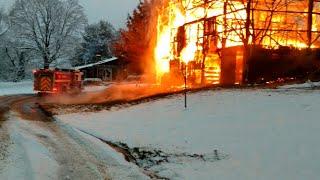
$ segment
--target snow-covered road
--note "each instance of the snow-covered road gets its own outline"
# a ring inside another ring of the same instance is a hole
[[[55,121],[41,113],[41,111],[36,104],[38,98],[31,96],[21,96],[12,96],[0,97],[0,109],[1,113],[0,126],[0,179],[25,179],[30,180],[39,179],[99,179],[104,180],[109,178],[116,179],[146,179],[147,177],[135,166],[125,161],[123,156],[117,153],[104,143],[64,124]]]
[[[91,113],[61,115],[56,117],[57,118],[73,127],[108,141],[127,144],[131,149],[137,148],[152,152],[160,151],[167,155],[177,154],[177,156],[147,168],[160,176],[172,179],[235,179],[239,180],[258,179],[317,179],[320,174],[320,144],[318,140],[320,133],[320,90],[298,89],[291,87],[274,90],[263,89],[227,90],[219,90],[195,93],[189,95],[189,108],[185,110],[183,106],[183,96],[178,96],[137,105],[129,108]],[[188,158],[182,154],[195,154],[206,158]],[[218,161],[214,160],[214,150],[218,151],[222,158]]]
[[[122,156],[114,152],[110,147],[83,133],[62,124],[54,122],[32,122],[19,119],[11,119],[5,127],[10,130],[10,145],[8,149],[6,160],[6,164],[1,163],[0,173],[0,177],[6,179],[83,179],[100,179],[102,180],[110,178],[115,179],[147,179],[136,167],[126,162]]]

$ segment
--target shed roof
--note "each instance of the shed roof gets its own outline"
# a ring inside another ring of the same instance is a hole
[[[111,58],[102,60],[98,62],[85,65],[74,67],[75,70],[80,70],[85,68],[92,67],[94,66],[103,64],[117,60],[119,59],[117,57],[113,57]]]

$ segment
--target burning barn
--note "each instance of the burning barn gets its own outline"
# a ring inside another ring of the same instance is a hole
[[[256,81],[261,78],[270,80],[287,76],[305,75],[319,69],[318,52],[320,32],[320,1],[316,0],[169,0],[162,5],[159,11],[157,26],[157,40],[154,54],[155,58],[157,79],[158,82],[166,82],[169,77],[171,83],[180,84],[185,76],[190,84],[241,84],[247,80]]]

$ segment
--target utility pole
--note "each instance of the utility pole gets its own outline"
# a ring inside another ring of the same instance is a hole
[[[184,100],[184,106],[186,110],[187,107],[187,63],[184,63],[184,98],[185,102]]]
[[[223,11],[223,31],[222,46],[223,51],[226,47],[227,35],[227,31],[228,27],[226,26],[228,26],[227,21],[228,5],[228,0],[226,0],[225,2],[224,0]]]
[[[310,49],[312,44],[312,33],[313,17],[314,1],[315,0],[308,0],[308,18],[307,33],[308,43],[307,41],[308,45],[307,43],[308,46],[308,49]]]
[[[248,0],[246,6],[246,11],[247,17],[245,23],[245,36],[243,44],[244,49],[243,51],[244,55],[243,58],[245,62],[245,77],[244,81],[247,83],[248,82],[249,74],[249,66],[248,59],[249,61],[249,56],[251,56],[252,52],[252,47],[249,47],[249,41],[251,33],[250,31],[251,21],[251,12],[253,4],[252,5],[253,1],[252,0]],[[252,15],[252,19],[254,17],[253,13]]]

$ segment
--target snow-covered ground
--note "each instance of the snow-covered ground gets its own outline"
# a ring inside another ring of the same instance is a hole
[[[0,96],[5,95],[23,94],[33,94],[33,82],[31,81],[24,81],[20,82],[0,82]]]
[[[39,180],[78,179],[106,179],[110,178],[115,179],[147,179],[147,176],[142,173],[136,166],[127,162],[122,155],[118,153],[102,142],[78,130],[68,126],[54,122],[43,122],[29,121],[18,118],[17,114],[10,112],[9,119],[0,126],[0,179],[22,179]]]
[[[89,134],[116,143],[123,142],[131,148],[137,148],[152,152],[159,151],[169,157],[164,161],[147,168],[160,176],[172,179],[235,179],[239,180],[274,179],[317,179],[320,175],[320,145],[319,141],[320,131],[320,90],[301,89],[291,86],[273,90],[260,89],[232,90],[218,90],[189,94],[188,103],[189,107],[185,110],[183,106],[183,96],[178,96],[133,106],[125,109],[116,108],[110,111],[105,111],[94,113],[71,114],[57,116],[62,122]]]
[[[0,96],[4,95],[8,95],[25,94],[34,94],[33,87],[33,81],[23,81],[21,82],[0,82]],[[100,86],[85,86],[83,92],[98,92],[103,90],[107,88],[109,86],[102,85]]]
[[[320,86],[320,82],[315,82],[307,81],[307,82],[299,84],[285,85],[278,88],[280,89],[302,89],[319,88]]]
[[[44,145],[38,142],[32,133],[27,132],[32,129],[38,135],[43,135],[43,137],[47,137],[48,133],[40,129],[33,126],[25,121],[19,121],[13,120],[4,125],[6,126],[0,130],[4,130],[8,131],[9,137],[6,142],[0,142],[5,143],[6,147],[5,152],[6,152],[4,159],[1,159],[0,164],[0,175],[1,179],[57,179],[58,165],[53,156]],[[4,151],[2,148],[1,151]]]

